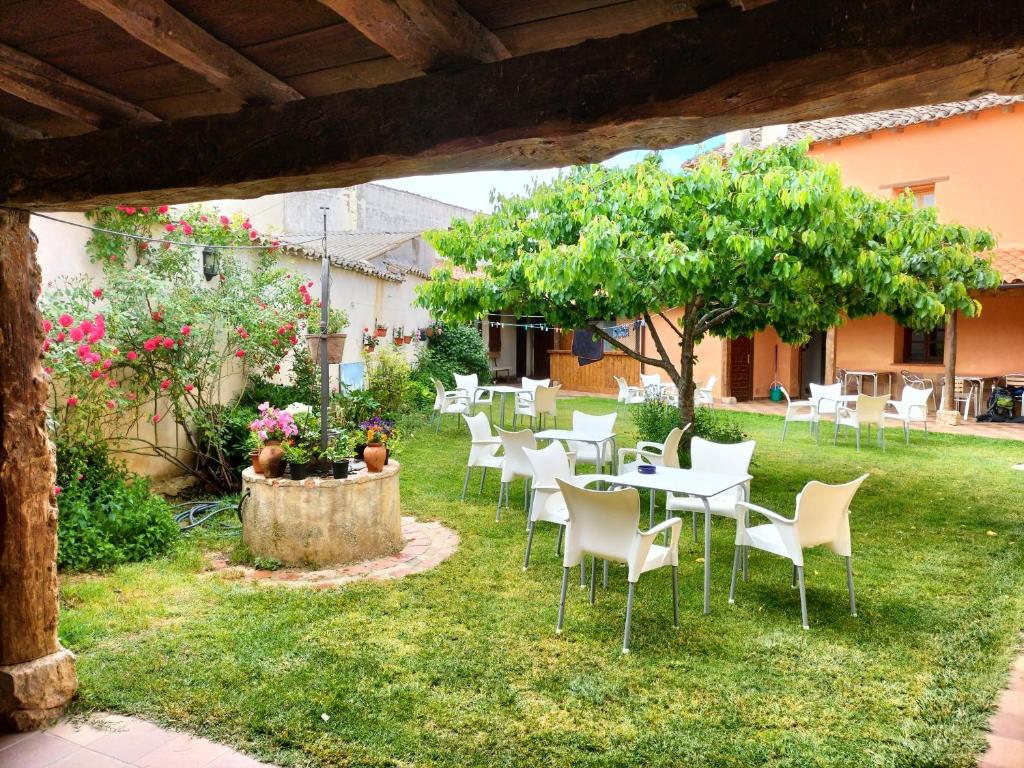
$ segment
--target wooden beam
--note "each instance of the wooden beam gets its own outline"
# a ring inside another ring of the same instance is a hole
[[[30,127],[4,117],[0,115],[0,135],[12,139],[39,139],[45,137],[42,132]]]
[[[257,195],[299,189],[346,186],[375,179],[486,168],[538,168],[599,160],[634,147],[664,148],[698,141],[733,129],[962,99],[984,91],[1019,93],[1024,85],[1024,19],[1014,0],[938,0],[909,6],[902,0],[864,0],[854,4],[833,0],[786,0],[746,14],[720,13],[581,45],[367,89],[221,115],[20,144],[17,151],[0,153],[0,204],[46,210],[77,210],[120,201],[147,204]]]
[[[0,43],[0,89],[57,113],[70,117],[97,128],[103,128],[126,123],[141,122],[158,122],[159,118],[145,110],[69,75],[48,64],[8,46]]]
[[[138,40],[192,71],[197,73],[217,88],[238,94],[250,104],[282,103],[304,98],[297,90],[261,68],[229,46],[217,39],[162,0],[77,0],[83,5],[103,15]]]
[[[462,68],[471,64],[496,62],[509,58],[510,54],[498,37],[474,18],[455,0],[320,0],[327,6],[344,18],[368,38],[399,60],[423,72]]]

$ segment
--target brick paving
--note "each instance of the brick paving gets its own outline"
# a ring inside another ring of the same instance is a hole
[[[313,570],[288,568],[272,571],[230,565],[226,558],[219,556],[212,559],[212,573],[225,578],[242,579],[259,583],[290,587],[327,589],[365,579],[384,580],[398,579],[434,568],[454,553],[459,544],[459,534],[437,522],[420,522],[410,516],[402,516],[402,533],[406,544],[398,554],[338,567]]]
[[[1019,656],[1016,661],[1011,674],[1009,687],[1004,692],[999,700],[997,711],[990,721],[989,748],[979,761],[979,768],[1022,768],[1024,764],[1024,656]]]

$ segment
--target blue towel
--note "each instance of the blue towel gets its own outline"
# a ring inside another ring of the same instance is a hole
[[[571,349],[573,355],[577,356],[579,367],[602,361],[604,353],[604,341],[591,330],[574,330]]]

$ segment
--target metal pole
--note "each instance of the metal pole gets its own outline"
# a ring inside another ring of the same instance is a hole
[[[322,451],[326,449],[328,441],[328,407],[330,394],[329,379],[330,374],[328,358],[327,338],[330,303],[330,264],[327,246],[327,215],[330,207],[321,206],[320,209],[323,213],[323,245],[321,271],[321,302],[320,325],[320,357],[321,399],[320,406],[321,436],[320,443]]]

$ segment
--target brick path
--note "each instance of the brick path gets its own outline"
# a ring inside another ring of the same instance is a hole
[[[406,544],[400,552],[394,555],[334,568],[311,570],[288,568],[272,571],[230,565],[224,557],[213,558],[213,573],[223,578],[239,578],[273,585],[326,589],[364,579],[381,580],[397,579],[434,568],[454,553],[460,541],[456,532],[436,522],[419,522],[414,517],[402,516],[402,531]]]
[[[1011,674],[1009,686],[999,699],[997,712],[990,721],[989,749],[980,759],[979,768],[1022,768],[1024,764],[1024,656],[1019,656],[1016,661]]]

